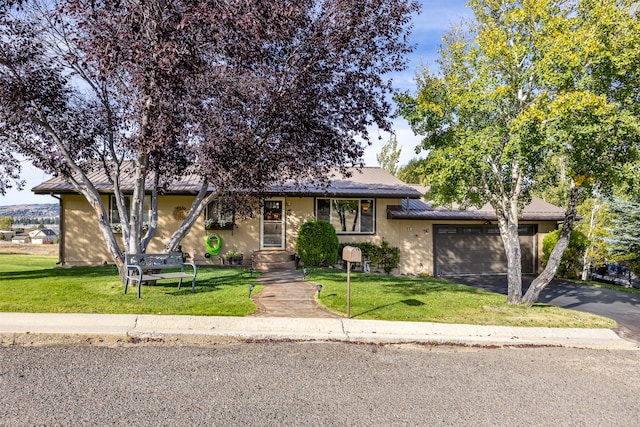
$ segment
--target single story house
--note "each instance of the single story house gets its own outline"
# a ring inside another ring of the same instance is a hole
[[[40,229],[34,230],[29,232],[29,236],[32,244],[52,244],[58,236],[53,230],[49,229]]]
[[[198,264],[219,263],[217,257],[208,257],[205,239],[214,231],[222,240],[221,256],[232,249],[244,253],[244,264],[248,265],[262,254],[282,254],[289,260],[294,253],[298,229],[305,221],[316,218],[330,221],[335,227],[341,243],[369,242],[379,244],[384,240],[400,249],[400,263],[394,274],[422,274],[439,275],[464,274],[494,274],[506,272],[506,261],[496,222],[496,215],[487,205],[481,209],[453,210],[437,207],[422,199],[423,189],[402,182],[378,166],[352,170],[351,178],[335,177],[328,188],[310,185],[303,188],[285,185],[274,187],[262,202],[260,214],[246,219],[237,218],[222,203],[212,202],[182,242],[181,247],[190,260]],[[95,265],[113,262],[105,245],[94,212],[88,202],[61,178],[53,178],[33,188],[35,194],[56,194],[60,199],[60,262],[66,266]],[[523,273],[535,273],[541,270],[542,237],[557,228],[558,222],[564,220],[564,210],[539,200],[535,200],[521,213],[521,236]],[[185,211],[195,198],[197,186],[187,179],[176,184],[158,199],[159,226],[148,248],[148,253],[161,252],[167,239],[181,223]],[[103,202],[110,210],[112,227],[117,229],[118,213],[105,181],[96,186],[104,189]]]

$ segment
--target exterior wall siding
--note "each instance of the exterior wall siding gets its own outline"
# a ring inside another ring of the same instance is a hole
[[[356,243],[369,242],[380,245],[384,238],[390,245],[400,247],[400,264],[393,274],[423,274],[430,275],[434,274],[433,249],[433,224],[473,224],[469,221],[387,220],[387,206],[400,204],[402,200],[395,198],[378,198],[375,205],[375,234],[364,234],[338,235],[340,243]],[[61,231],[67,234],[61,239],[61,255],[65,266],[113,264],[113,260],[107,249],[93,210],[81,195],[63,195],[64,213],[62,217]],[[181,243],[182,249],[197,264],[219,264],[225,253],[235,248],[244,253],[244,265],[250,264],[251,254],[260,249],[260,213],[256,212],[251,218],[236,218],[236,226],[231,230],[206,230],[204,226],[204,213],[195,223],[190,232]],[[149,253],[161,252],[171,235],[182,222],[173,216],[174,209],[181,206],[190,208],[194,196],[169,195],[160,197],[158,204],[158,229],[148,248]],[[285,249],[294,253],[298,229],[305,221],[315,218],[315,197],[287,197],[284,204],[285,214]],[[550,221],[538,223],[538,231],[535,240],[538,268],[541,272],[542,240],[545,235],[556,228],[556,222]],[[219,256],[206,258],[205,238],[211,233],[216,233],[223,239]],[[108,207],[108,196],[104,195],[103,201]]]
[[[108,251],[102,234],[98,226],[95,212],[82,195],[62,195],[64,211],[61,221],[61,232],[66,233],[60,244],[65,245],[61,250],[63,265],[68,266],[75,266],[109,264],[113,264],[114,262]],[[108,197],[103,196],[103,203],[108,203]]]

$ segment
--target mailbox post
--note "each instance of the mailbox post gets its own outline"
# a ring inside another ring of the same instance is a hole
[[[342,256],[343,260],[347,262],[347,317],[350,318],[350,280],[351,262],[362,262],[362,257],[360,248],[349,246],[345,246],[343,250]]]

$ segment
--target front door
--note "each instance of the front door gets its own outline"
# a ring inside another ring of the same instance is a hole
[[[264,202],[261,218],[261,249],[284,249],[285,245],[284,199],[269,199]]]

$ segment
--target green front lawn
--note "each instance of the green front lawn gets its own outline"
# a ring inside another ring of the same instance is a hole
[[[55,264],[57,258],[31,255],[0,255],[0,311],[7,312],[174,314],[221,316],[245,316],[255,311],[256,307],[248,297],[249,285],[253,280],[245,269],[200,268],[198,272],[195,295],[191,293],[190,282],[178,290],[175,281],[161,281],[155,286],[142,286],[142,299],[137,299],[134,285],[125,296],[115,267],[57,268]],[[557,327],[610,328],[616,325],[612,320],[593,315],[540,304],[530,308],[507,305],[505,296],[433,278],[416,278],[354,273],[351,282],[351,318],[367,319],[496,325]],[[311,269],[306,280],[323,286],[319,300],[320,304],[332,311],[346,315],[346,272],[332,269]],[[257,286],[253,293],[258,293],[263,286]]]
[[[191,283],[186,281],[178,291],[177,281],[165,280],[154,286],[143,286],[141,299],[137,299],[137,288],[130,285],[127,295],[123,295],[123,287],[119,282],[117,269],[111,266],[97,267],[59,268],[54,265],[58,258],[28,255],[10,255],[0,254],[0,312],[102,313],[167,314],[225,316],[245,316],[255,311],[257,306],[248,298],[249,284],[253,280],[245,269],[220,269],[202,268],[198,270],[195,295],[191,293]],[[256,286],[254,293],[260,290],[262,286]]]
[[[615,328],[615,321],[595,315],[540,304],[530,307],[507,305],[505,296],[434,278],[423,278],[387,276],[373,274],[351,273],[351,317],[358,319],[370,319],[404,321],[416,321],[486,325],[561,327],[596,328]],[[347,309],[347,278],[346,272],[328,269],[311,269],[306,280],[323,285],[318,302],[329,310],[346,315]]]

